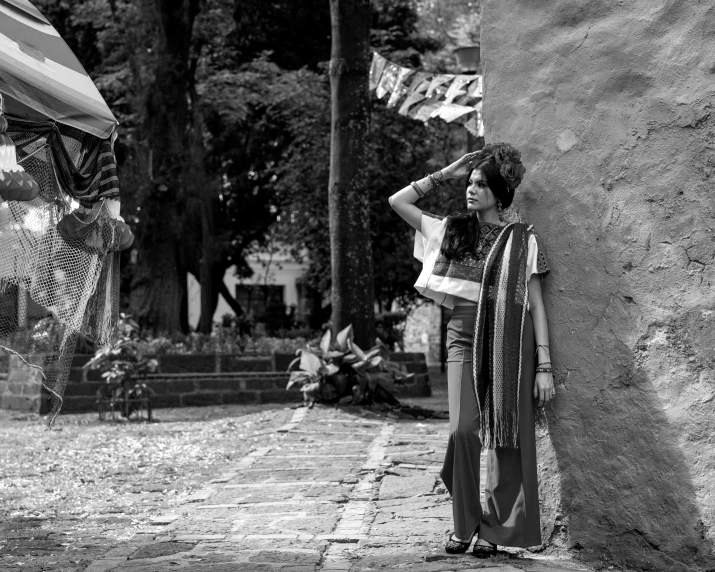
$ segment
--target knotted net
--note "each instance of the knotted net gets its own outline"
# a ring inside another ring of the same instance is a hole
[[[102,346],[111,343],[118,312],[119,286],[119,250],[126,245],[127,229],[116,213],[110,212],[109,200],[118,200],[116,165],[111,143],[72,128],[49,122],[39,123],[9,118],[8,133],[15,144],[18,162],[39,184],[40,194],[31,201],[0,201],[0,346],[18,356],[28,365],[41,371],[45,388],[49,395],[49,427],[53,423],[60,409],[78,337],[81,333]]]

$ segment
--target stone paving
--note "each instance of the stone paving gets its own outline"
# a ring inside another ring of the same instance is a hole
[[[432,572],[454,570],[486,570],[548,572],[588,569],[569,559],[554,561],[526,551],[515,551],[484,561],[468,555],[450,556],[443,551],[443,544],[451,525],[450,500],[437,476],[447,443],[448,422],[387,419],[334,408],[296,409],[289,422],[276,430],[264,446],[257,447],[233,465],[226,467],[176,510],[153,516],[152,525],[142,530],[127,542],[110,550],[87,567],[86,572],[135,571],[157,572],[186,569],[198,572],[261,572],[284,571],[307,572],[348,572],[368,570],[399,569]]]

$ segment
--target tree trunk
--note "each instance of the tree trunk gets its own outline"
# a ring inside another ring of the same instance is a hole
[[[222,279],[218,285],[218,291],[223,297],[236,315],[238,317],[244,314],[243,309],[234,296],[231,294],[223,280]]]
[[[210,210],[211,206],[206,200],[201,200],[202,253],[201,251],[200,269],[201,301],[201,317],[198,328],[198,331],[202,333],[210,333],[212,329],[213,313],[216,307],[213,284],[213,230],[212,219]]]
[[[192,127],[189,137],[190,141],[190,169],[187,175],[196,207],[200,214],[201,242],[199,266],[199,280],[201,287],[201,318],[197,328],[199,332],[208,334],[212,331],[213,321],[213,315],[218,298],[217,280],[222,280],[224,267],[217,268],[215,236],[214,199],[214,186],[206,172],[205,163],[205,156],[202,138],[203,130],[203,119],[197,103],[194,108]],[[196,93],[191,94],[196,100]]]
[[[184,323],[185,312],[182,306],[186,299],[186,271],[182,262],[183,237],[181,231],[186,195],[185,167],[187,158],[186,132],[192,121],[187,98],[192,86],[192,81],[189,60],[193,23],[199,8],[199,0],[144,0],[142,8],[146,17],[155,18],[158,25],[157,58],[153,81],[147,88],[144,100],[144,131],[151,156],[147,188],[143,189],[142,218],[137,228],[138,248],[138,262],[131,295],[132,313],[141,325],[155,331],[179,331]]]
[[[373,274],[369,222],[369,203],[364,171],[369,121],[368,73],[370,60],[369,37],[371,15],[370,0],[330,0],[332,32],[332,47],[330,67],[331,95],[331,143],[329,193],[329,220],[331,251],[332,302],[332,324],[334,329],[339,330],[352,323],[357,344],[365,348],[371,346],[375,339]]]
[[[230,296],[223,280],[226,268],[225,264],[214,261],[211,268],[210,277],[210,288],[204,288],[204,284],[201,282],[201,293],[202,297],[201,304],[201,311],[197,331],[204,333],[210,333],[213,325],[213,316],[217,307],[218,303],[219,294],[223,295],[230,307],[239,315],[244,313],[234,298],[229,299],[226,295]],[[201,272],[198,280],[203,281],[203,274],[208,270],[201,265]],[[206,294],[208,299],[203,299]]]
[[[180,309],[182,301],[186,298],[186,271],[176,262],[179,258],[176,251],[176,244],[174,240],[164,240],[162,241],[152,241],[150,245],[140,244],[138,249],[139,255],[131,286],[130,303],[133,317],[142,325],[157,334],[183,331]]]

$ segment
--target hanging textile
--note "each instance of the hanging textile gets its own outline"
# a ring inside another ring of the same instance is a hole
[[[111,344],[118,313],[119,289],[119,252],[125,239],[126,225],[111,212],[107,200],[118,198],[116,163],[110,140],[103,140],[70,127],[49,122],[38,123],[8,118],[8,134],[15,144],[18,162],[39,185],[39,193],[33,201],[0,201],[0,319],[0,346],[20,357],[27,364],[41,371],[44,385],[51,397],[50,424],[59,411],[78,337],[81,333],[101,345]]]

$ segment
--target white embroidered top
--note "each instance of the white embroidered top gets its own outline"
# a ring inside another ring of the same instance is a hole
[[[441,252],[447,222],[447,218],[423,212],[421,223],[421,232],[415,233],[414,256],[423,263],[423,268],[414,287],[423,295],[448,308],[454,308],[454,296],[475,302],[479,301],[481,285],[483,262],[478,256],[457,263],[450,261],[448,271],[444,271],[444,257]],[[549,270],[544,253],[537,236],[533,231],[533,226],[528,226],[529,234],[526,281],[534,274],[547,275]]]

